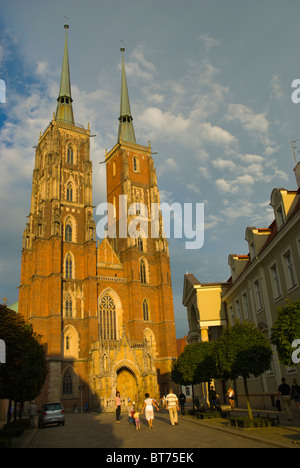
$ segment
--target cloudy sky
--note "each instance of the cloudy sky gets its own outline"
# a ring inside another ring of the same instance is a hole
[[[6,104],[0,104],[0,300],[6,296],[9,305],[18,299],[18,291],[23,231],[30,208],[32,173],[34,166],[34,148],[56,109],[64,42],[64,16],[69,18],[69,51],[75,121],[87,126],[90,121],[93,134],[98,135],[91,140],[91,156],[93,163],[94,205],[105,201],[105,168],[99,162],[104,160],[105,149],[111,150],[117,140],[120,93],[120,47],[124,46],[128,85],[137,142],[147,146],[151,140],[162,201],[170,203],[205,203],[205,244],[200,250],[186,250],[185,239],[170,239],[171,262],[177,335],[181,338],[188,330],[186,312],[182,305],[183,276],[190,271],[202,282],[226,281],[230,275],[227,262],[229,253],[248,254],[247,244],[244,239],[246,226],[267,227],[271,221],[270,197],[273,187],[296,189],[290,140],[300,139],[300,106],[291,101],[293,80],[300,78],[299,28],[300,0],[141,0],[53,0],[49,2],[37,0],[0,0],[0,78],[6,83]]]

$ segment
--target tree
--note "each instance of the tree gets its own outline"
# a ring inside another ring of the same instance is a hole
[[[200,343],[192,344],[187,346],[174,364],[171,377],[174,382],[181,385],[195,385],[204,382],[209,382],[214,376],[216,372],[216,365],[214,357],[213,342],[202,342]],[[193,393],[193,403],[194,401],[194,391]]]
[[[47,372],[46,359],[44,347],[40,343],[40,336],[33,332],[33,328],[30,324],[26,323],[23,317],[8,308],[4,305],[0,305],[0,339],[4,340],[6,347],[6,364],[0,365],[0,398],[21,403],[22,408],[24,402],[36,398],[39,394],[46,378]],[[8,423],[10,419],[10,414],[8,411]]]
[[[291,344],[296,340],[300,338],[300,300],[293,303],[290,303],[285,306],[278,309],[278,314],[277,319],[271,330],[271,343],[276,346],[279,359],[283,365],[293,367],[297,365],[292,359],[294,349]]]
[[[270,343],[261,331],[258,330],[253,324],[247,323],[238,323],[232,327],[227,329],[224,334],[215,343],[215,348],[216,366],[217,370],[216,375],[225,380],[232,379],[243,378],[247,403],[249,418],[253,419],[249,396],[247,380],[252,373],[256,378],[271,367],[272,351]]]

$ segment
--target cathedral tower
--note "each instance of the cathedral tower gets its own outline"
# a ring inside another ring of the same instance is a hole
[[[71,87],[68,47],[68,25],[66,31],[62,70],[56,113],[37,143],[32,186],[31,207],[23,237],[21,276],[19,291],[19,312],[33,325],[34,331],[41,335],[47,351],[48,377],[38,402],[61,400],[67,409],[83,402],[107,412],[113,410],[116,390],[120,391],[123,398],[141,399],[146,391],[157,396],[166,392],[173,360],[177,355],[168,242],[163,236],[156,175],[150,145],[142,146],[136,143],[126,78],[123,49],[122,55],[121,102],[117,145],[105,155],[107,175],[107,200],[114,208],[114,214],[108,218],[108,237],[96,244],[92,197],[92,163],[90,157],[90,129],[75,123]],[[135,237],[130,231],[135,225]],[[155,236],[152,231],[154,216]]]
[[[73,375],[77,375],[77,383],[88,380],[88,366],[83,351],[88,355],[88,343],[98,338],[97,313],[97,296],[95,226],[93,219],[92,192],[92,164],[90,158],[90,130],[74,123],[70,79],[67,36],[67,25],[61,81],[56,113],[46,130],[40,137],[36,148],[35,167],[33,173],[31,208],[23,238],[21,281],[19,292],[19,312],[32,323],[34,330],[42,335],[47,347],[49,370],[47,389],[43,399],[60,400],[64,390],[61,376],[70,364],[73,368]],[[74,396],[78,393],[76,385],[72,385]]]
[[[176,340],[170,265],[168,241],[163,237],[162,217],[159,208],[160,201],[155,168],[150,145],[142,146],[136,143],[127,85],[124,61],[124,49],[121,49],[122,55],[121,101],[120,106],[118,141],[112,150],[106,154],[107,194],[107,201],[114,207],[108,220],[108,236],[112,236],[110,242],[122,265],[127,279],[127,287],[130,300],[126,312],[126,328],[131,339],[140,340],[143,336],[143,330],[148,327],[153,335],[151,339],[155,345],[155,351],[153,357],[161,390],[165,385],[169,376],[172,360],[176,355]]]

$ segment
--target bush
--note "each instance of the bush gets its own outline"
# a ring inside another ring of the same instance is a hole
[[[11,439],[15,437],[19,437],[23,435],[25,430],[28,428],[30,424],[30,420],[19,420],[9,424],[6,424],[0,432],[0,448],[9,448],[11,445]]]
[[[238,417],[236,418],[230,418],[229,421],[229,425],[234,427],[245,428],[263,428],[268,427],[275,426],[278,424],[277,423],[276,419],[266,418],[257,417],[253,419],[249,419],[248,417]]]
[[[211,419],[222,418],[226,418],[228,414],[222,411],[209,411],[207,412],[198,412],[197,414],[197,418],[200,419]]]

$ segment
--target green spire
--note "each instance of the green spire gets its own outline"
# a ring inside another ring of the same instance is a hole
[[[129,98],[127,83],[125,70],[124,57],[124,53],[125,49],[123,48],[121,49],[122,55],[122,68],[121,91],[120,113],[119,122],[119,126],[118,141],[122,140],[127,142],[136,143],[135,135],[132,121],[133,119],[131,113]]]
[[[56,120],[62,121],[74,125],[74,118],[72,104],[71,89],[70,72],[69,63],[68,48],[67,31],[69,27],[68,25],[65,25],[66,33],[65,40],[65,44],[62,68],[60,87],[59,95],[57,101],[58,101],[56,113]]]

